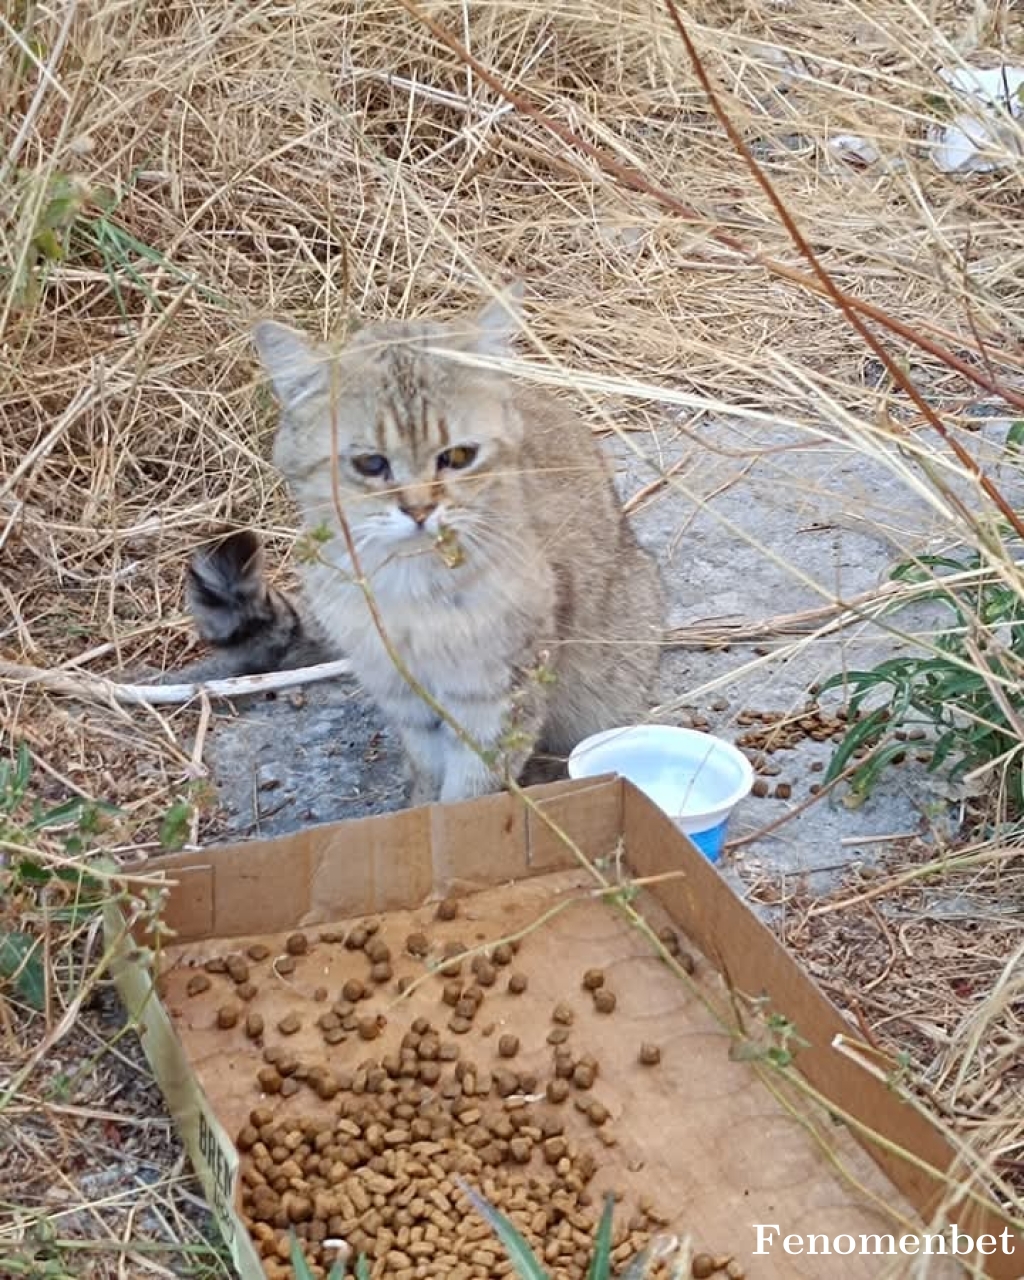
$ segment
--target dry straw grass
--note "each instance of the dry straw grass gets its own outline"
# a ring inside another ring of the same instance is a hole
[[[976,487],[959,507],[942,487],[965,468],[916,437],[922,418],[877,370],[837,309],[794,278],[807,271],[765,194],[727,143],[666,10],[648,0],[430,0],[422,9],[562,133],[503,99],[398,1],[128,5],[88,2],[15,7],[0,20],[0,617],[4,742],[27,742],[42,802],[75,794],[122,807],[109,841],[129,861],[155,847],[158,824],[195,773],[196,713],[70,703],[24,678],[24,669],[99,674],[178,663],[188,643],[179,590],[185,555],[215,522],[258,523],[286,575],[294,520],[266,457],[273,412],[256,379],[245,330],[251,316],[269,308],[326,335],[363,318],[450,311],[515,275],[527,281],[535,368],[580,396],[597,429],[636,439],[679,413],[727,411],[750,426],[777,421],[879,458],[949,519],[950,534],[976,542],[991,509]],[[962,371],[1024,395],[1024,246],[1020,155],[993,174],[955,181],[933,169],[923,139],[944,110],[940,64],[1024,59],[1024,33],[1010,3],[709,2],[687,6],[686,24],[730,116],[839,288],[957,358],[962,369],[873,324],[968,451],[978,402],[1000,403]],[[54,1194],[74,1218],[57,1219],[57,1233],[91,1242],[93,1252],[61,1254],[70,1275],[222,1274],[221,1265],[188,1225],[188,1194],[164,1144],[139,1157],[133,1143],[167,1131],[125,1040],[107,1050],[102,1008],[70,1021],[47,1066],[24,1080],[0,1120],[14,1132],[21,1207],[3,1242],[36,1232]],[[935,1105],[962,1128],[1005,1191],[1024,1182],[1019,1065],[1020,930],[1000,917],[975,988],[935,1014],[937,966],[891,966],[858,1006],[868,1032],[891,1049],[907,1033],[906,983],[917,975],[911,1057]],[[95,946],[28,893],[7,905],[45,935],[55,967],[47,999],[51,1028],[73,1003]],[[1020,889],[1016,851],[995,851],[974,888],[989,905]],[[10,1001],[1,1005],[4,1061],[25,1062],[39,1021]],[[817,583],[821,613],[751,621],[750,636],[818,627],[849,603]],[[864,171],[833,157],[825,141],[840,132],[871,139],[884,159]],[[90,1178],[99,1160],[140,1158],[133,1181],[99,1193]],[[642,497],[688,509],[698,498],[678,471]],[[814,955],[837,910],[790,940]],[[676,194],[693,218],[634,188],[647,184]],[[948,926],[956,965],[964,929]],[[118,1135],[112,1152],[96,1136]]]

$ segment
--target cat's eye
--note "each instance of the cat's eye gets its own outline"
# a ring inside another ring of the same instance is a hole
[[[353,468],[361,475],[368,478],[378,478],[390,476],[390,466],[386,456],[379,454],[362,454],[354,456],[351,460]]]
[[[437,470],[452,469],[463,469],[471,464],[476,459],[479,447],[471,445],[462,445],[452,447],[441,452],[437,458]]]

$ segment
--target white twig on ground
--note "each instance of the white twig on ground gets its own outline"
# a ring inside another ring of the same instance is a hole
[[[303,668],[200,682],[173,684],[122,684],[102,677],[83,674],[72,675],[62,672],[0,661],[0,680],[27,685],[41,685],[50,692],[107,702],[115,702],[130,705],[177,705],[187,703],[202,695],[221,699],[270,692],[348,675],[351,669],[347,660],[337,660]]]

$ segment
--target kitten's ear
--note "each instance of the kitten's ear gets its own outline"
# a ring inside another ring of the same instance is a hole
[[[517,281],[508,286],[480,311],[477,317],[477,349],[481,354],[509,355],[512,340],[520,328],[524,290],[522,282]]]
[[[294,407],[326,385],[327,369],[324,355],[299,331],[276,321],[264,320],[255,324],[252,331],[253,340],[263,365],[283,406],[287,408]]]

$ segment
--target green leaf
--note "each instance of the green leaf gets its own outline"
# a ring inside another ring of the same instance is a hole
[[[867,797],[876,784],[882,771],[897,757],[905,754],[907,750],[907,743],[896,741],[878,749],[866,760],[864,766],[856,772],[851,781],[851,788],[858,797]]]
[[[311,1269],[301,1249],[295,1230],[291,1228],[289,1232],[290,1254],[290,1260],[295,1280],[314,1280]]]
[[[357,1261],[355,1271],[355,1280],[371,1280],[371,1270],[370,1265],[365,1256],[361,1255]]]
[[[80,822],[84,812],[89,807],[89,803],[81,798],[76,797],[34,815],[27,828],[31,832],[42,830],[50,827]]]
[[[526,1241],[509,1220],[476,1191],[460,1179],[460,1185],[476,1211],[485,1219],[499,1239],[520,1280],[548,1280],[543,1267],[532,1252]]]
[[[849,730],[833,755],[822,781],[822,786],[827,786],[843,772],[853,757],[856,750],[862,746],[872,746],[878,741],[888,725],[888,717],[885,709],[879,708],[858,722]]]
[[[192,805],[185,799],[179,799],[170,806],[161,823],[159,831],[160,846],[169,851],[176,851],[182,848],[188,838],[190,824],[193,813]]]
[[[65,247],[57,234],[52,228],[44,228],[36,233],[33,239],[33,245],[41,257],[47,261],[62,261],[65,256]]]
[[[1015,462],[1020,462],[1024,449],[1024,420],[1018,420],[1012,423],[1007,433],[1005,444],[1005,450]]]
[[[612,1231],[615,1202],[614,1195],[606,1194],[601,1217],[598,1227],[595,1243],[595,1250],[587,1274],[587,1280],[610,1280],[611,1274]]]
[[[0,979],[13,980],[14,991],[28,1004],[41,1012],[45,1006],[45,980],[41,946],[38,940],[23,932],[13,931],[0,935]]]

